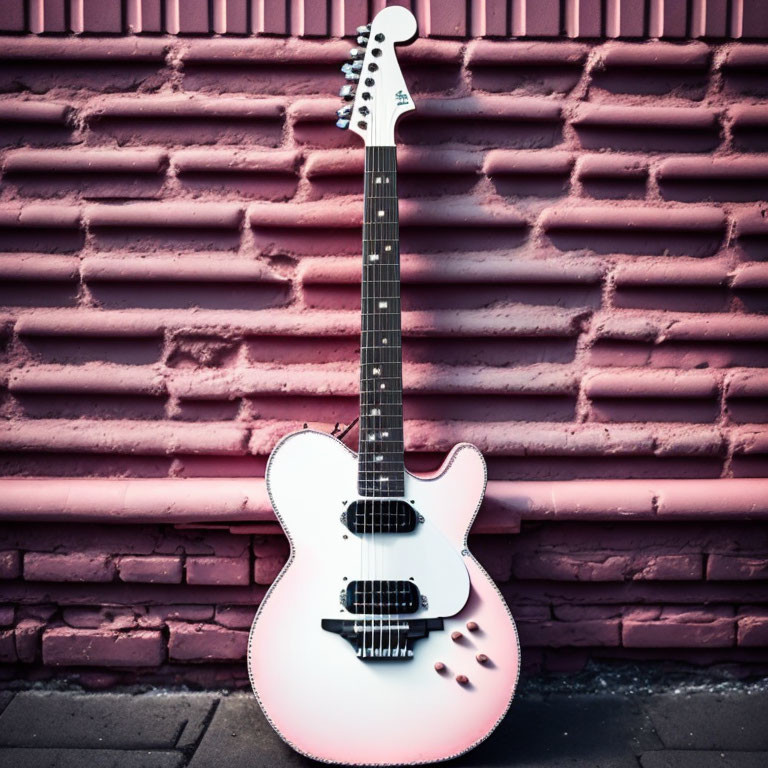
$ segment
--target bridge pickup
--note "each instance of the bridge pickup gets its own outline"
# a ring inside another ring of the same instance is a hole
[[[381,614],[385,615],[414,613],[419,609],[421,601],[420,592],[414,583],[410,581],[398,581],[377,580],[373,581],[353,581],[348,584],[345,594],[344,606],[352,614]]]
[[[401,499],[361,499],[352,502],[346,509],[345,522],[348,529],[353,533],[365,534],[378,533],[406,533],[414,530],[418,521],[418,515],[411,505]]]
[[[321,625],[324,630],[338,634],[352,644],[358,658],[365,660],[407,660],[413,657],[413,641],[429,636],[429,632],[443,630],[444,626],[442,617],[418,620],[355,620],[321,619]]]

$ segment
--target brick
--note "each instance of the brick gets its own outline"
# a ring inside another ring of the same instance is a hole
[[[731,612],[728,608],[701,610],[679,609],[668,607],[660,610],[658,617],[654,620],[631,612],[624,617],[622,624],[622,643],[625,647],[640,648],[655,648],[698,647],[720,648],[733,646],[735,642],[735,623]]]
[[[200,622],[212,620],[214,616],[214,607],[205,605],[170,605],[166,606],[149,606],[145,620],[140,617],[139,621],[155,621],[162,624],[169,620],[189,621]]]
[[[721,286],[727,283],[729,275],[728,267],[722,264],[694,261],[688,261],[683,264],[676,261],[668,264],[622,264],[617,267],[613,275],[616,286],[644,287],[649,286]]]
[[[239,227],[242,217],[242,209],[239,205],[230,203],[167,203],[163,204],[139,202],[120,205],[91,205],[86,207],[85,215],[90,227],[129,227],[198,228],[229,229]]]
[[[137,611],[130,608],[122,608],[107,606],[91,608],[87,607],[74,606],[62,608],[62,617],[65,623],[74,628],[121,630],[126,629],[134,629],[137,625]]]
[[[15,550],[0,551],[0,579],[13,579],[18,578],[21,574],[21,557],[19,552]]]
[[[82,553],[60,554],[33,552],[27,552],[24,556],[23,566],[24,578],[29,581],[81,582],[105,582],[112,581],[115,576],[115,566],[111,558],[106,555],[101,555]]]
[[[715,180],[732,181],[765,180],[768,176],[768,159],[762,158],[731,157],[725,158],[703,158],[672,158],[662,161],[658,169],[658,176],[661,181],[672,180],[676,181],[685,180]]]
[[[726,224],[726,217],[720,209],[706,207],[679,209],[660,208],[659,209],[623,206],[611,207],[582,206],[574,208],[549,209],[542,213],[540,220],[541,225],[546,231],[567,230],[629,230],[637,232],[654,231],[722,232]]]
[[[40,637],[45,626],[44,622],[34,619],[20,619],[15,628],[15,641],[17,657],[20,662],[31,664],[36,662],[40,655]]]
[[[252,625],[256,610],[254,607],[246,606],[219,606],[216,608],[215,619],[218,624],[231,629],[249,629]]]
[[[582,44],[567,42],[525,42],[519,41],[511,42],[481,41],[475,40],[467,46],[467,66],[471,68],[487,66],[498,67],[580,67],[586,61],[588,48]]]
[[[80,208],[73,206],[33,204],[22,206],[10,204],[0,206],[0,227],[9,228],[41,228],[64,229],[78,229],[81,225],[81,213]]]
[[[163,455],[177,453],[209,453],[221,455],[245,453],[244,442],[247,433],[243,428],[227,424],[195,424],[121,423],[117,421],[110,421],[108,431],[104,431],[104,421],[99,425],[83,420],[74,421],[41,419],[33,423],[27,423],[0,430],[0,444],[9,449],[18,450],[74,451],[82,452]]]
[[[12,630],[0,630],[0,663],[5,663],[12,664],[17,662],[16,650],[15,646],[14,631]]]
[[[44,60],[70,62],[98,62],[105,64],[112,62],[163,62],[167,53],[169,45],[165,40],[146,38],[126,37],[104,38],[73,37],[55,38],[31,37],[6,40],[0,58],[7,60],[29,61]]]
[[[608,647],[620,645],[620,621],[616,619],[584,619],[573,621],[542,621],[534,622],[522,621],[518,622],[520,641],[523,646],[541,646],[553,648],[564,647],[580,647],[587,646]]]
[[[173,96],[155,96],[138,99],[133,97],[115,96],[106,97],[88,111],[85,118],[92,121],[108,118],[126,118],[145,119],[150,118],[173,119],[189,119],[202,117],[235,120],[250,119],[280,120],[284,110],[282,100],[274,99],[215,98],[208,97],[175,95]]]
[[[727,398],[759,398],[768,396],[768,373],[756,370],[754,371],[734,371],[727,380],[725,389]]]
[[[300,154],[293,150],[257,151],[237,151],[206,149],[177,150],[172,157],[173,167],[180,173],[226,172],[251,173],[279,173],[295,175],[301,158]]]
[[[742,264],[735,269],[733,273],[732,285],[736,288],[745,289],[757,289],[768,288],[768,265],[764,264]]]
[[[589,154],[581,157],[577,164],[577,174],[579,178],[595,179],[620,178],[645,178],[648,173],[648,161],[644,158],[611,154]]]
[[[47,149],[24,149],[9,152],[6,156],[4,166],[5,173],[142,173],[160,173],[164,168],[167,153],[156,150],[71,150]]]
[[[249,259],[234,259],[223,261],[214,260],[209,257],[144,257],[140,259],[128,259],[92,256],[82,258],[80,271],[84,280],[114,282],[152,281],[181,283],[204,281],[237,282],[283,284],[289,282],[286,277],[270,267],[266,262]],[[141,379],[159,381],[159,374],[146,376],[133,376],[134,382]],[[115,366],[114,370],[122,374],[126,367]]]
[[[76,629],[60,627],[45,629],[42,639],[43,663],[50,666],[149,667],[159,666],[165,659],[165,647],[161,632],[146,630],[138,630],[123,632],[95,629]]]
[[[186,565],[187,583],[192,584],[245,585],[250,584],[249,561],[247,557],[234,558],[214,557],[203,557],[193,556],[186,559]]]
[[[0,266],[0,276],[10,280],[37,280],[66,281],[78,279],[79,261],[76,257],[33,254],[20,254],[18,255],[5,255]]]
[[[72,107],[68,104],[46,101],[12,99],[0,101],[0,120],[10,122],[51,124],[56,125],[67,125],[73,113]]]
[[[737,645],[747,647],[765,647],[768,643],[768,610],[756,607],[751,609],[748,613],[740,613],[737,618]]]
[[[537,152],[494,150],[487,154],[483,170],[488,176],[537,174],[544,175],[560,175],[567,176],[574,164],[574,155],[568,152],[543,150]]]
[[[268,585],[273,582],[282,569],[286,562],[286,557],[279,555],[267,556],[258,557],[254,560],[253,571],[253,578],[255,583],[259,584]]]
[[[717,380],[710,373],[676,372],[678,371],[665,372],[657,371],[651,372],[634,370],[625,372],[612,371],[592,374],[585,380],[583,387],[588,397],[620,398],[624,397],[641,398],[711,398],[718,394]]]
[[[14,371],[9,378],[9,390],[18,393],[64,393],[160,395],[165,392],[165,386],[159,374],[140,370],[133,367],[110,367],[104,366],[90,367],[86,365],[73,369],[68,366],[42,366]]]
[[[0,626],[5,627],[14,625],[15,615],[15,607],[12,605],[2,605],[0,608]]]
[[[707,44],[694,42],[683,45],[659,42],[653,42],[638,44],[610,42],[598,48],[595,66],[606,69],[617,68],[641,68],[646,71],[675,69],[694,70],[707,70],[712,52]]]
[[[699,341],[717,339],[736,341],[759,341],[768,339],[768,322],[765,318],[745,316],[722,316],[696,317],[688,319],[679,319],[671,320],[667,327],[659,337],[659,341],[674,340]]]
[[[735,581],[757,579],[768,579],[768,558],[759,556],[738,556],[715,554],[709,554],[707,562],[707,578],[714,580],[731,580]]]
[[[182,562],[180,556],[123,556],[118,559],[118,571],[120,580],[127,582],[160,583],[180,583],[182,579]]]
[[[214,625],[192,624],[169,622],[170,636],[168,646],[169,658],[173,661],[200,662],[219,661],[239,661],[245,659],[249,632],[228,629]]]
[[[725,70],[732,69],[745,69],[749,70],[756,69],[758,70],[768,66],[768,46],[762,45],[756,45],[740,44],[729,49],[726,54],[720,67]]]

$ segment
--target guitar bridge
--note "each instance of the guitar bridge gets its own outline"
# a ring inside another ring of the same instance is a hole
[[[389,620],[359,620],[323,619],[320,624],[324,630],[338,634],[348,641],[355,648],[356,656],[363,660],[407,660],[413,657],[413,641],[427,637],[430,631],[444,630],[444,623],[442,618],[406,620],[393,619]]]

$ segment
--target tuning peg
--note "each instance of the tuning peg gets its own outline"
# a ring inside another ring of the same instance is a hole
[[[335,112],[339,118],[350,118],[352,111],[352,107],[347,105],[340,108]]]
[[[358,35],[367,35],[370,31],[370,24],[366,25],[357,26],[356,31]]]
[[[360,77],[359,74],[350,72],[345,74],[345,79],[349,81],[355,82],[359,81]]]
[[[341,71],[345,73],[352,72],[358,72],[362,70],[362,61],[347,62],[341,66]]]
[[[347,119],[341,118],[337,120],[336,125],[337,128],[344,130],[348,129],[350,123],[349,119]]]
[[[354,98],[355,94],[354,86],[350,85],[345,85],[341,87],[339,92],[339,96],[345,100],[350,101]]]
[[[356,38],[357,45],[363,48],[367,47],[368,41],[368,37],[361,35]]]
[[[351,59],[360,59],[364,57],[364,51],[360,48],[351,48],[349,54]]]

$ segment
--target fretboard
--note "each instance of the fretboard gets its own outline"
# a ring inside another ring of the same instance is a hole
[[[361,345],[359,469],[358,490],[362,496],[402,496],[404,492],[402,383],[401,328],[398,205],[396,178],[396,150],[394,146],[366,147],[363,239]]]

